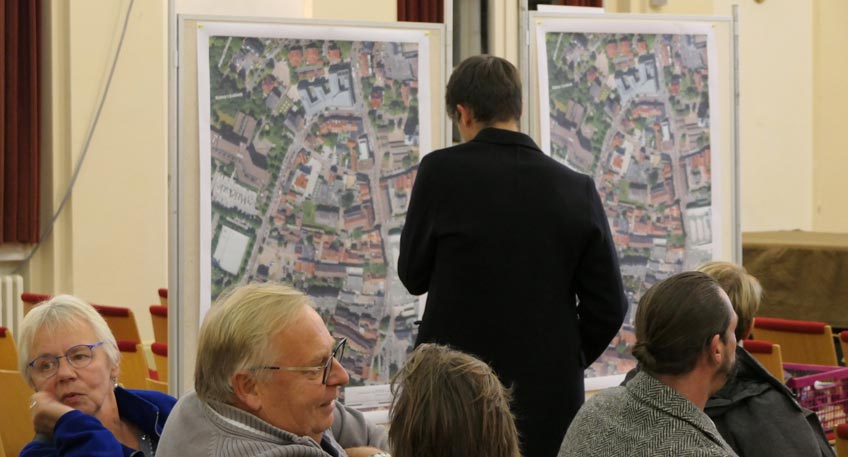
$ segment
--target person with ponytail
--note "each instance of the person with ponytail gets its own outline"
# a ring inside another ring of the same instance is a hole
[[[640,300],[635,320],[636,338],[633,353],[642,368],[626,385],[606,390],[590,398],[579,411],[567,433],[559,456],[602,457],[649,456],[736,456],[704,411],[707,400],[731,378],[735,368],[737,316],[726,293],[714,279],[701,272],[683,272],[652,286]]]

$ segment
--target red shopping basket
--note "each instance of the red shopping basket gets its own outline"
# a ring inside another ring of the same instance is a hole
[[[800,405],[815,412],[818,416],[825,432],[830,437],[834,429],[838,424],[848,422],[848,368],[844,367],[800,364],[792,363],[783,363],[784,370],[792,376],[785,383],[795,395]]]

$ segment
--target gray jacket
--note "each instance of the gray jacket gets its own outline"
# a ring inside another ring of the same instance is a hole
[[[386,434],[381,427],[368,424],[362,414],[337,402],[331,429],[325,432],[321,444],[309,437],[299,436],[273,426],[255,416],[235,407],[219,402],[205,403],[198,398],[195,392],[190,392],[180,399],[169,417],[159,443],[156,457],[246,457],[250,456],[273,457],[323,457],[330,456],[347,457],[343,447],[371,446],[382,449],[388,449]]]
[[[677,392],[646,373],[640,372],[625,386],[613,388],[598,394],[588,400],[577,414],[568,431],[560,451],[560,457],[649,457],[707,456],[721,457],[736,456],[732,449],[725,443],[712,421],[694,404]]]

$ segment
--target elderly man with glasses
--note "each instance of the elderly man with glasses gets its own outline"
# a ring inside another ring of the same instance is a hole
[[[339,388],[350,380],[340,362],[347,340],[332,337],[318,314],[312,309],[306,296],[290,287],[271,284],[250,284],[236,289],[220,298],[207,317],[201,329],[195,375],[195,391],[180,399],[165,427],[157,454],[161,457],[238,456],[359,456],[386,455],[380,449],[387,448],[385,433],[378,427],[367,424],[362,415],[338,402]]]

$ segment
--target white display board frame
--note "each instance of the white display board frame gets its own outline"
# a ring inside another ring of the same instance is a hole
[[[426,70],[427,76],[419,80],[427,81],[431,107],[426,113],[428,120],[421,119],[421,124],[427,124],[428,138],[422,155],[449,142],[450,132],[447,116],[436,101],[443,99],[450,54],[449,43],[445,37],[445,27],[441,24],[395,23],[377,23],[346,21],[327,21],[275,18],[255,18],[179,15],[176,22],[176,42],[172,43],[171,94],[171,133],[169,168],[170,197],[169,202],[169,283],[171,378],[171,393],[179,395],[193,388],[193,374],[199,325],[205,305],[202,267],[209,259],[208,232],[203,236],[201,193],[205,191],[201,181],[204,175],[200,158],[200,139],[198,91],[198,27],[221,27],[225,29],[244,24],[260,28],[287,27],[291,30],[323,30],[334,36],[346,36],[340,30],[361,30],[365,35],[376,29],[424,36],[429,53],[428,60],[419,70],[419,74]]]
[[[544,48],[540,43],[546,32],[660,34],[705,34],[710,39],[710,102],[711,120],[717,121],[711,126],[710,139],[715,142],[711,165],[713,189],[712,205],[714,234],[713,258],[741,262],[741,246],[739,212],[739,198],[738,51],[738,33],[735,8],[733,17],[644,15],[624,14],[580,14],[556,12],[524,12],[520,65],[525,79],[525,125],[533,136],[539,139],[543,150],[549,151],[550,141],[548,98],[539,94],[546,83],[547,62],[538,59]],[[623,378],[623,374],[608,376],[588,377],[586,383],[587,390],[596,390],[618,385]]]

